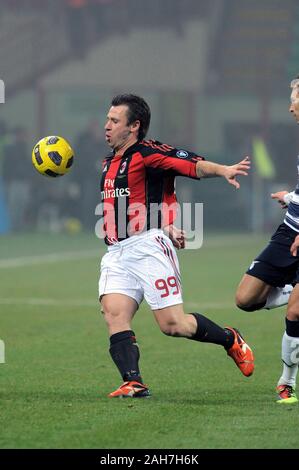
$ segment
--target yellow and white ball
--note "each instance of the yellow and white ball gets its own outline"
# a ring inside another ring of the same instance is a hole
[[[74,152],[68,141],[62,137],[58,136],[47,136],[38,141],[34,147],[32,153],[32,162],[37,171],[41,174],[46,176],[53,177],[61,176],[67,173],[70,169],[73,163],[74,157]]]

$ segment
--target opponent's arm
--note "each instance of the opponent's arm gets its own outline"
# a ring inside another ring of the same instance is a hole
[[[271,194],[271,198],[277,200],[277,201],[281,206],[283,208],[287,208],[292,199],[294,192],[290,192],[283,190],[284,191],[280,191]]]
[[[247,170],[249,170],[251,163],[249,157],[245,157],[242,161],[234,165],[229,166],[223,165],[208,161],[198,161],[196,164],[196,169],[197,177],[199,178],[220,177],[224,177],[227,181],[238,189],[239,189],[240,185],[236,178],[239,175],[248,175]]]

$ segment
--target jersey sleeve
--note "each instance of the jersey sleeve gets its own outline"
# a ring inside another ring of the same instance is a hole
[[[146,167],[160,169],[171,173],[176,176],[185,176],[191,178],[198,179],[196,172],[196,165],[198,161],[205,160],[205,158],[187,150],[175,148],[157,141],[143,141],[142,144],[141,152],[144,158],[144,163]]]
[[[288,193],[283,196],[283,199],[286,205],[288,206],[293,199],[294,197],[295,191],[293,191]]]

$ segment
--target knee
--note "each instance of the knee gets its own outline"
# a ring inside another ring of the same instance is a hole
[[[121,310],[119,309],[111,308],[108,306],[103,307],[102,305],[102,313],[105,321],[108,326],[111,326],[120,323],[124,322],[124,321],[126,317],[125,313]]]
[[[245,295],[241,292],[237,292],[236,294],[235,301],[236,306],[240,309],[247,312],[252,312],[261,309],[264,305],[264,303],[257,303],[252,299]]]
[[[126,307],[119,304],[104,297],[100,299],[101,312],[103,315],[106,321],[112,320],[116,319],[121,318],[125,315],[126,311]]]
[[[251,308],[251,304],[249,301],[249,300],[246,295],[239,291],[237,291],[235,297],[235,303],[238,308],[242,310],[247,311]]]
[[[116,311],[112,309],[103,309],[102,311],[105,319],[107,323],[112,322],[119,319],[123,318],[124,316],[121,311]]]

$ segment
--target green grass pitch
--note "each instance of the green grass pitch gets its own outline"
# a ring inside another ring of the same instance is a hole
[[[141,367],[144,380],[151,387],[152,397],[146,400],[109,400],[106,395],[120,384],[121,380],[108,352],[109,344],[105,325],[97,304],[97,289],[99,262],[105,248],[94,236],[81,234],[76,236],[58,235],[29,235],[0,238],[0,338],[5,342],[6,364],[0,364],[0,407],[1,411],[0,448],[28,448],[175,449],[298,448],[298,406],[280,406],[275,403],[275,386],[281,370],[280,353],[281,336],[284,329],[284,308],[245,314],[234,307],[234,291],[245,269],[264,244],[267,238],[244,236],[205,236],[203,246],[200,250],[180,252],[180,258],[186,312],[202,312],[220,324],[238,327],[254,350],[256,358],[256,370],[252,377],[245,379],[221,347],[164,336],[159,330],[147,305],[143,304],[136,316],[133,325],[141,350]]]

